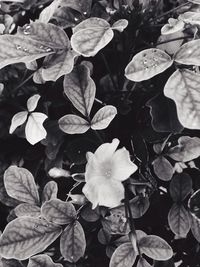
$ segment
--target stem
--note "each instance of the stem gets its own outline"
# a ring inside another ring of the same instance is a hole
[[[70,190],[66,199],[66,203],[69,199],[70,197],[70,195],[74,189],[80,185],[82,183],[80,182],[76,182]]]
[[[21,87],[25,84],[33,77],[34,73],[34,72],[29,76],[15,88],[14,91],[15,91]]]
[[[95,97],[95,101],[100,104],[104,106],[106,106],[106,104],[100,100],[96,98]]]

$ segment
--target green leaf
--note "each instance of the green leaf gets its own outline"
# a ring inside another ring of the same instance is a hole
[[[76,217],[76,211],[74,207],[70,202],[66,202],[58,199],[52,199],[48,201],[47,201],[43,204],[41,208],[41,212],[43,216],[47,221],[57,224],[64,225],[73,222]]]
[[[74,60],[77,55],[77,53],[72,50],[67,50],[60,53],[47,56],[44,61],[43,63],[44,67],[42,69],[42,77],[44,80],[45,81],[55,81],[61,77],[62,76],[71,72],[74,66]]]
[[[40,14],[39,19],[40,22],[44,23],[48,23],[51,18],[53,15],[55,11],[59,6],[62,2],[62,0],[54,0],[50,5],[45,8],[44,8]]]
[[[173,147],[168,150],[167,155],[168,156],[174,160],[176,161],[183,162],[187,162],[195,159],[199,157],[200,155],[200,138],[196,137],[182,136],[178,139],[178,145],[177,145]]]
[[[63,267],[63,265],[61,264],[54,263],[51,258],[47,255],[42,254],[40,255],[33,256],[29,259],[28,266],[26,267]]]
[[[194,65],[199,66],[200,64],[200,41],[199,39],[197,40],[193,40],[186,43],[181,46],[179,50],[178,50],[174,56],[174,60],[178,63],[186,65]]]
[[[41,216],[40,207],[37,206],[32,204],[27,203],[23,203],[19,205],[14,209],[14,211],[16,216],[19,217],[27,216],[32,217],[39,217]]]
[[[133,218],[139,218],[143,216],[146,212],[148,209],[150,205],[149,198],[147,197],[141,196],[137,196],[133,198],[130,202],[130,206],[132,213]]]
[[[186,238],[187,235],[190,230],[191,224],[191,220],[189,212],[185,209],[185,207],[181,204],[174,203],[170,210],[168,214],[168,221],[170,228],[175,235],[179,238]]]
[[[171,75],[166,84],[164,88],[164,95],[172,99],[176,104],[178,116],[180,123],[185,127],[191,129],[200,129],[200,111],[199,107],[200,99],[200,91],[199,87],[200,79],[200,74],[194,72],[186,69],[180,69],[182,70],[177,70]]]
[[[44,202],[52,199],[56,199],[57,198],[58,188],[57,183],[53,181],[49,181],[45,186],[42,192],[42,200],[43,204]]]
[[[119,32],[123,32],[124,30],[128,25],[128,21],[125,19],[121,19],[117,21],[112,25],[112,29],[114,30],[118,30]]]
[[[136,259],[137,254],[134,250],[132,244],[129,242],[121,245],[116,249],[112,255],[110,262],[109,267],[132,267]]]
[[[173,252],[172,249],[166,241],[159,237],[155,235],[148,235],[139,240],[139,245],[141,253],[143,253],[147,256],[155,260],[164,260],[162,261],[169,259],[173,256]]]
[[[76,221],[67,226],[61,236],[60,241],[60,249],[61,253],[65,260],[66,260],[72,263],[75,262],[76,262],[84,255],[86,246],[86,243],[84,231],[81,225],[78,221]]]
[[[68,114],[70,115],[66,115],[59,119],[59,126],[62,131],[68,134],[78,134],[85,133],[90,127],[90,123],[81,117],[76,115]]]
[[[181,20],[192,25],[200,25],[200,23],[199,12],[195,12],[189,11],[188,12],[184,12],[184,13],[179,15],[179,20]]]
[[[26,169],[24,168],[20,168],[16,166],[11,166],[5,171],[4,176],[4,182],[6,190],[9,196],[10,196],[22,202],[25,202],[30,204],[37,205],[40,203],[39,196],[36,184],[35,183],[33,175]]]
[[[90,13],[91,6],[92,4],[92,0],[69,0],[65,1],[62,1],[62,6],[65,6],[78,11],[83,14],[86,15],[89,13]]]
[[[151,267],[151,266],[144,258],[140,257],[138,263],[137,262],[137,267]]]
[[[70,74],[65,75],[64,82],[64,92],[69,99],[77,110],[81,112],[84,116],[89,117],[91,109],[93,105],[95,97],[96,91],[96,87],[94,82],[90,76],[90,70],[86,65],[82,64],[77,66],[76,66]]]
[[[10,134],[12,134],[17,128],[18,127],[22,125],[24,122],[25,124],[26,118],[27,120],[28,112],[26,111],[21,111],[23,112],[19,112],[14,115],[12,119],[11,124],[9,131]]]
[[[192,219],[191,230],[193,235],[196,240],[200,243],[200,220],[192,216],[191,221]]]
[[[78,53],[86,57],[89,57],[94,56],[111,41],[114,35],[113,31],[109,23],[105,20],[100,18],[93,17],[85,20],[80,23],[74,28],[74,32],[71,38],[71,44],[73,49]]]
[[[106,231],[106,229],[103,229],[103,228],[99,230],[98,235],[98,240],[100,243],[104,245],[108,245],[111,239],[111,235],[109,231]]]
[[[34,145],[44,139],[47,135],[47,133],[43,125],[44,121],[48,118],[47,115],[39,112],[34,112],[29,115],[28,120],[25,127],[25,133],[27,141],[31,144]]]
[[[95,222],[100,219],[100,216],[95,210],[94,211],[90,205],[88,206],[86,206],[82,209],[80,215],[81,213],[81,216],[85,221],[90,222]]]
[[[69,40],[65,32],[60,28],[52,24],[46,24],[38,22],[33,22],[32,24],[26,25],[22,28],[19,28],[17,33],[14,35],[5,34],[0,36],[0,45],[1,49],[0,54],[0,69],[10,64],[21,62],[27,63],[33,61],[37,59],[53,53],[59,50],[63,50],[64,49],[69,48],[70,45]]]
[[[62,231],[62,229],[57,225],[52,224],[43,219],[28,217],[22,217],[14,220],[9,223],[6,227],[3,233],[0,238],[0,255],[3,257],[8,259],[13,258],[21,260],[24,260],[35,254],[36,254],[46,249],[51,243],[55,241]]]
[[[101,130],[107,128],[108,126],[117,114],[117,110],[114,106],[110,105],[107,105],[97,111],[97,112],[94,116],[91,122],[91,128],[94,130]]]
[[[200,219],[200,189],[199,189],[193,193],[188,202],[188,206],[191,213],[195,218]]]
[[[180,173],[182,174],[178,174],[173,177],[170,183],[169,191],[171,196],[175,203],[176,202],[184,201],[184,199],[191,193],[192,189],[192,180],[190,176],[186,173]]]
[[[27,108],[29,112],[31,112],[35,110],[38,104],[39,99],[40,101],[41,96],[38,94],[36,94],[34,95],[28,99],[27,104]]]
[[[172,177],[174,172],[173,167],[167,159],[163,156],[159,156],[154,160],[152,164],[153,164],[154,171],[158,178],[164,181],[167,181],[171,180]]]
[[[172,65],[173,61],[170,56],[163,51],[158,49],[152,48],[151,49],[147,49],[140,52],[134,56],[127,66],[125,70],[125,74],[126,78],[132,81],[138,82],[150,79],[151,78],[164,71]]]
[[[24,266],[20,261],[13,259],[8,259],[10,260],[3,258],[0,259],[0,264],[2,261],[3,266],[1,267],[24,267]]]

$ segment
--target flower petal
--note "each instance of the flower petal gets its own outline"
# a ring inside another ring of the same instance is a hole
[[[135,172],[137,172],[136,171],[138,167],[132,162],[131,163],[129,152],[126,148],[121,148],[115,152],[112,158],[112,179],[123,181],[129,178],[129,176]]]
[[[95,157],[96,157],[98,161],[103,162],[101,161],[105,161],[109,159],[113,156],[113,154],[116,150],[119,144],[119,140],[116,138],[112,140],[112,143],[105,143],[98,147],[98,148],[95,152]]]
[[[85,195],[88,200],[92,203],[92,209],[96,208],[96,207],[98,204],[98,183],[99,183],[98,179],[95,178],[91,180],[90,181],[89,183],[88,181],[82,189],[83,194]]]

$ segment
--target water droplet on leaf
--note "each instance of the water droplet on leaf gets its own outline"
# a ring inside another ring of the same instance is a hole
[[[24,26],[23,28],[23,32],[26,36],[27,35],[31,34],[31,26],[28,24]]]

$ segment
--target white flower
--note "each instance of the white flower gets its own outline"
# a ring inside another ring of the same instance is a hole
[[[94,209],[98,204],[104,206],[111,208],[118,206],[124,198],[124,188],[122,182],[127,179],[137,170],[137,166],[131,162],[129,153],[127,149],[123,148],[116,150],[119,144],[119,139],[114,139],[111,143],[107,143],[103,144],[96,150],[94,154],[90,152],[87,153],[88,162],[86,166],[85,179],[86,183],[83,188],[83,192],[89,201],[93,204],[92,208]]]

